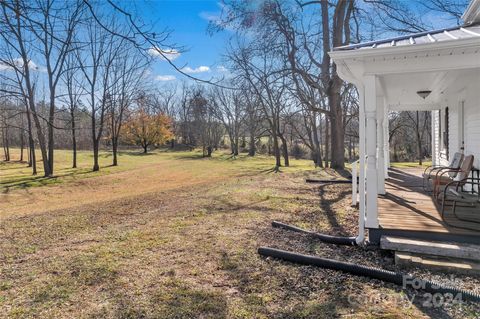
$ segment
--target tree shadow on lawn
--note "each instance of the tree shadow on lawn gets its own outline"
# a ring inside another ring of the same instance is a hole
[[[310,176],[311,173],[316,174],[320,173],[321,177],[325,179],[325,178],[332,177],[332,180],[337,180],[342,178],[347,180],[351,180],[352,178],[351,172],[349,170],[343,169],[322,168],[316,168],[313,172],[308,172]]]
[[[189,155],[176,155],[172,157],[173,159],[178,160],[215,160],[215,158],[213,157],[204,156],[201,154],[193,154]]]
[[[81,169],[81,171],[72,171],[69,173],[62,174],[49,177],[41,176],[35,176],[31,175],[23,177],[13,180],[9,180],[0,182],[0,189],[2,193],[6,194],[12,189],[27,189],[33,187],[43,186],[61,183],[64,182],[60,179],[71,177],[92,174],[98,173],[99,172],[94,172],[90,169]]]
[[[341,235],[352,235],[350,234],[346,234],[346,232],[343,225],[339,222],[337,214],[334,210],[332,206],[336,203],[342,200],[351,193],[350,189],[346,189],[343,186],[344,189],[340,191],[333,189],[327,189],[331,186],[335,185],[326,183],[318,187],[318,193],[320,198],[320,202],[321,212],[326,216],[328,221],[330,225],[330,228]],[[327,194],[335,194],[333,198],[327,198]]]
[[[270,200],[270,197],[254,201],[251,201],[247,203],[235,203],[230,199],[224,197],[220,195],[212,198],[210,203],[201,207],[213,213],[236,212],[247,209],[251,212],[251,210],[264,212],[271,211],[272,208],[265,206],[261,206],[260,204],[264,203]]]
[[[25,161],[21,161],[17,160],[19,161],[0,161],[0,170],[4,171],[9,170],[17,170],[22,168],[24,167],[19,167],[18,165],[22,164],[26,165],[29,163]],[[25,169],[31,169],[31,167],[26,166]]]
[[[142,151],[138,152],[120,152],[117,154],[121,156],[125,155],[139,157],[152,156],[157,154],[153,152],[149,152],[145,153]],[[112,156],[110,153],[110,157]]]
[[[226,295],[214,290],[193,287],[190,283],[184,282],[178,279],[171,279],[159,284],[155,284],[153,288],[143,294],[148,294],[146,301],[140,297],[141,302],[136,302],[136,296],[129,296],[124,291],[112,292],[114,305],[114,318],[153,318],[176,319],[205,318],[227,318],[228,305]],[[108,314],[94,313],[93,317],[100,317]]]
[[[272,173],[282,173],[281,169],[279,167],[275,166],[274,166],[271,168],[264,169],[259,171],[259,173],[269,174]]]

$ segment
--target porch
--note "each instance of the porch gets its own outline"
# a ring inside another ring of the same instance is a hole
[[[369,229],[369,237],[371,242],[379,242],[381,235],[387,235],[421,239],[470,243],[480,243],[480,224],[465,222],[456,219],[447,207],[445,220],[451,225],[476,229],[478,228],[478,231],[459,228],[450,226],[443,222],[441,215],[441,206],[428,194],[423,191],[421,175],[424,169],[414,168],[400,169],[393,168],[389,170],[389,178],[385,180],[385,195],[378,195],[378,219],[379,227]],[[476,209],[462,209],[461,216],[480,221],[480,211]]]

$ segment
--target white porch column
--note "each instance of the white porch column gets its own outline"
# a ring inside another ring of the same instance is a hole
[[[366,191],[365,160],[366,156],[365,145],[365,93],[365,87],[361,84],[357,86],[359,97],[359,181],[358,185],[359,191],[358,190],[359,198],[359,239],[362,243],[364,239],[364,234],[366,214]]]
[[[378,194],[385,194],[385,167],[384,140],[384,124],[385,126],[384,119],[384,96],[377,96],[376,100],[377,112],[377,159],[378,157],[377,164],[377,188]]]
[[[384,120],[383,124],[384,132],[384,149],[385,169],[385,179],[389,178],[388,170],[390,167],[390,155],[389,134],[389,112],[388,107],[386,101],[384,103]]]
[[[377,188],[377,161],[376,157],[377,145],[377,121],[376,114],[377,108],[376,91],[376,76],[372,75],[367,75],[364,80],[365,86],[365,104],[366,126],[366,144],[367,162],[366,185],[366,227],[373,228],[378,228],[378,223]]]

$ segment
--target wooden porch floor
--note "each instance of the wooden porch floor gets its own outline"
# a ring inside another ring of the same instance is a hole
[[[413,169],[392,169],[388,172],[390,177],[386,182],[386,195],[381,195],[378,197],[379,219],[380,228],[404,231],[425,232],[430,232],[457,235],[467,235],[480,236],[480,224],[465,222],[456,219],[447,206],[445,217],[448,223],[453,225],[475,229],[473,230],[467,230],[460,228],[449,226],[443,222],[440,214],[441,206],[428,194],[423,191],[422,184],[422,176],[423,170],[411,168]],[[470,219],[480,220],[480,209],[470,209],[461,214]]]

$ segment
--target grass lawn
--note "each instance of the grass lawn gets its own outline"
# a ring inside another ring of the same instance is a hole
[[[129,151],[121,154],[119,167],[108,167],[111,159],[107,153],[102,154],[100,173],[90,173],[91,155],[81,151],[79,169],[69,169],[69,151],[57,151],[57,177],[50,179],[32,178],[22,163],[2,163],[0,167],[0,318],[338,318],[476,318],[479,314],[474,306],[463,307],[433,308],[423,306],[423,299],[394,285],[313,267],[302,266],[260,257],[255,250],[260,246],[269,246],[396,270],[392,257],[389,253],[353,247],[339,247],[322,243],[305,236],[270,227],[271,220],[278,220],[326,233],[352,235],[356,233],[357,211],[350,207],[350,185],[313,185],[304,183],[305,177],[337,177],[331,170],[315,171],[310,161],[292,160],[292,167],[281,169],[281,173],[272,173],[273,159],[268,157],[249,158],[243,155],[234,160],[224,153],[215,153],[213,158],[201,158],[199,153],[157,151],[148,156]],[[466,288],[478,291],[480,284],[478,278],[458,276]],[[443,277],[413,268],[412,273],[435,279]],[[406,301],[414,296],[414,304]]]

